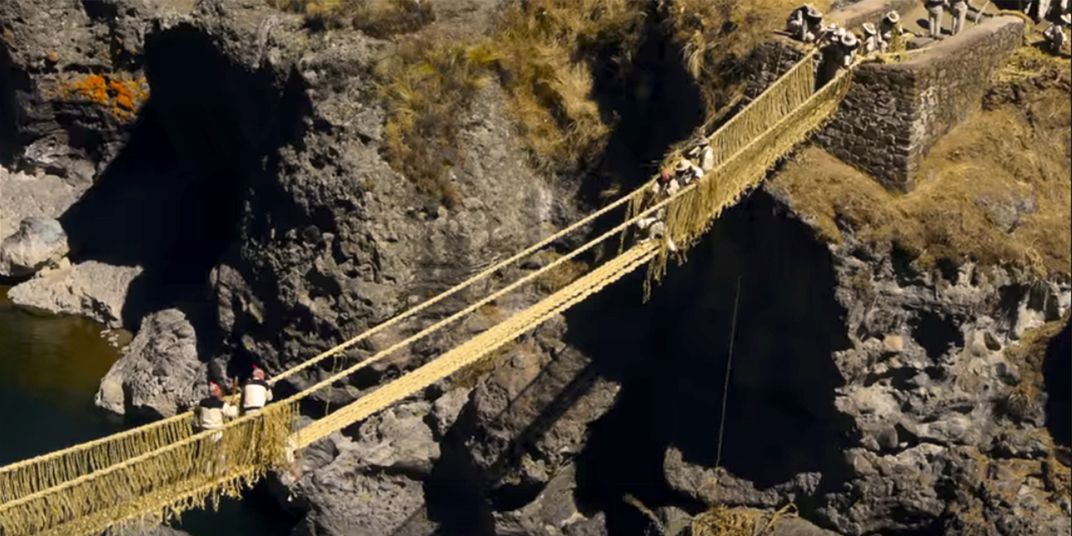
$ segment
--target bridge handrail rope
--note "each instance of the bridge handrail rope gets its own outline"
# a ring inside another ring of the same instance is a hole
[[[186,427],[184,438],[180,426],[171,432],[172,441],[151,450],[145,444],[140,452],[124,451],[125,458],[86,473],[86,466],[72,467],[46,463],[37,468],[55,484],[0,502],[0,533],[10,536],[63,527],[75,529],[83,519],[85,531],[100,530],[100,504],[111,511],[128,502],[134,511],[114,516],[127,518],[159,507],[135,504],[142,495],[160,503],[158,495],[174,488],[197,489],[219,475],[205,474],[205,460],[224,455],[228,467],[244,475],[220,486],[208,485],[203,495],[180,493],[191,504],[238,493],[240,489],[283,461],[298,401],[305,398],[528,283],[599,244],[627,231],[638,220],[665,208],[668,236],[683,247],[692,245],[727,204],[732,203],[762,179],[766,172],[784,153],[830,116],[848,86],[847,69],[818,91],[814,87],[814,52],[788,71],[742,111],[746,118],[728,121],[724,127],[751,131],[765,128],[749,143],[740,143],[741,137],[722,133],[723,147],[737,147],[729,158],[720,153],[719,163],[705,178],[642,210],[637,205],[647,192],[650,182],[559,232],[432,298],[438,302],[627,203],[631,205],[624,222],[554,261],[411,336],[267,408],[260,415],[246,415],[227,424],[223,430],[193,433],[189,423],[176,417],[161,422],[179,422]],[[665,243],[642,242],[599,266],[567,286],[415,370],[290,435],[290,448],[301,448],[322,437],[362,419],[469,364],[648,261],[650,278],[661,279],[669,253]],[[326,358],[387,327],[399,317],[414,314],[434,304],[425,302],[366,332],[310,359]],[[306,362],[288,370],[298,371],[312,365]],[[116,452],[89,454],[106,458]],[[808,83],[812,84],[802,100],[802,91]]]
[[[57,512],[75,517],[92,514],[94,503],[116,504],[129,502],[141,492],[151,491],[155,486],[152,478],[142,478],[148,473],[162,473],[169,476],[194,475],[183,478],[168,478],[156,480],[187,480],[195,478],[205,459],[212,459],[211,438],[222,435],[225,445],[219,448],[231,460],[259,454],[245,451],[265,450],[275,452],[275,456],[263,456],[251,478],[255,479],[283,459],[281,452],[285,448],[283,438],[276,437],[276,446],[268,445],[262,433],[258,442],[242,441],[226,443],[232,436],[229,430],[240,429],[240,439],[251,434],[257,422],[272,423],[280,415],[286,415],[282,419],[289,428],[289,417],[300,401],[403,347],[426,334],[439,329],[512,290],[532,281],[571,259],[626,230],[637,221],[665,206],[687,190],[682,190],[676,197],[666,199],[505,288],[395,345],[305,389],[277,403],[267,406],[260,415],[245,415],[226,424],[222,429],[199,432],[179,441],[139,455],[110,466],[0,505],[0,528],[4,534],[22,534],[29,523],[29,533],[47,529],[49,516]],[[152,469],[136,473],[134,478],[120,471],[144,462]],[[125,496],[116,495],[120,489],[135,488],[135,493]],[[237,487],[233,490],[222,490],[222,494],[237,493]],[[281,424],[277,422],[267,428],[279,429]],[[251,442],[257,449],[249,449]],[[74,489],[77,485],[87,489]]]
[[[50,487],[66,480],[106,467],[142,452],[149,451],[187,436],[192,432],[193,411],[186,412],[124,431],[0,467],[0,504],[29,493]],[[522,259],[527,257],[582,228],[629,202],[632,196],[626,195],[532,245],[470,277],[460,283],[358,335],[279,373],[268,381],[273,384],[309,368],[358,344],[414,316]]]
[[[361,403],[350,404],[302,429],[294,434],[297,444],[308,444],[314,437],[323,437],[352,421],[357,411],[366,416],[388,406],[447,375],[478,360],[554,315],[582,300],[644,264],[654,255],[655,244],[648,242],[634,247],[530,307],[460,345],[449,352],[360,399]],[[167,500],[167,493],[149,493],[147,500],[151,504],[144,510],[154,514],[152,521],[161,522],[181,512],[181,506],[204,504],[220,486],[235,487],[231,485],[254,479],[256,469],[240,467],[222,477],[208,476],[206,484],[195,477],[164,488],[164,492],[174,488],[174,501]],[[78,518],[51,529],[46,534],[80,534],[99,530],[103,525],[139,517],[140,506],[124,504],[111,505],[104,510],[91,513],[88,525],[81,525]],[[199,438],[192,438],[167,450],[181,449],[196,439],[203,441],[212,436],[213,432],[202,432]],[[110,468],[101,473],[116,473],[120,468]],[[242,426],[247,423],[236,421],[230,427]],[[256,419],[260,416],[247,416],[242,419]],[[141,460],[128,460],[132,464]],[[78,484],[73,482],[64,488]]]

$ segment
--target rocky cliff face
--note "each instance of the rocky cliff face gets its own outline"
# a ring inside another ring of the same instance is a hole
[[[1048,349],[1051,336],[1067,326],[1069,278],[974,262],[924,264],[902,250],[851,231],[834,244],[778,180],[732,212],[644,306],[636,280],[624,281],[566,316],[552,320],[489,361],[306,450],[296,473],[277,474],[272,483],[282,505],[302,516],[293,534],[632,534],[687,526],[690,517],[716,505],[774,511],[793,500],[807,520],[844,535],[883,532],[1068,534],[1068,439],[1053,416],[1068,415],[1068,385],[1057,383],[1069,352]],[[0,236],[30,215],[59,219],[67,235],[72,266],[29,280],[11,292],[40,307],[86,314],[142,331],[101,387],[101,404],[142,414],[171,414],[197,395],[185,386],[202,380],[209,360],[242,374],[253,360],[278,371],[389,317],[557,229],[587,209],[583,194],[603,187],[600,176],[546,174],[535,168],[520,137],[502,84],[486,84],[457,115],[457,140],[470,156],[452,164],[446,177],[457,199],[448,209],[388,162],[385,108],[373,77],[379,64],[397,52],[398,42],[353,31],[314,32],[303,18],[252,0],[203,2],[16,0],[0,5],[0,160],[21,173],[0,175],[0,202],[15,183],[23,199],[60,198],[15,219],[0,211]],[[664,92],[648,115],[626,109],[642,97],[607,96],[624,116],[607,152],[606,173],[661,155],[666,143],[643,140],[654,130],[667,142],[691,132],[700,103],[681,66],[652,68],[680,51],[649,34],[650,72],[633,73],[637,93]],[[303,408],[310,417],[348,401],[517,311],[548,290],[534,287],[387,361]],[[494,16],[497,3],[474,1],[441,11],[436,26],[477,31]],[[727,343],[739,312],[724,438],[718,438]],[[374,339],[342,358],[349,363],[397,340],[398,334]],[[455,308],[452,300],[402,328],[410,333]],[[826,533],[801,519],[787,534]],[[317,377],[315,372],[280,389],[299,388]],[[653,77],[682,87],[659,88]]]

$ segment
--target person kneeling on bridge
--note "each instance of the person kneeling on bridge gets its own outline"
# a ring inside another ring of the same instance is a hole
[[[642,231],[646,231],[646,235],[640,242],[657,241],[666,240],[667,248],[672,252],[676,252],[677,248],[673,241],[666,234],[666,226],[665,221],[666,213],[665,209],[659,209],[653,214],[639,219],[636,223],[637,228]]]
[[[675,178],[681,185],[686,186],[695,180],[703,177],[704,173],[702,169],[694,164],[691,160],[683,157],[678,160],[675,166]]]
[[[253,364],[250,380],[242,387],[241,406],[243,414],[255,414],[260,412],[268,402],[272,401],[273,395],[270,384],[266,380],[266,375],[264,370]]]
[[[238,409],[226,401],[222,387],[214,381],[209,381],[209,387],[210,395],[200,401],[197,408],[195,424],[199,431],[218,430],[222,428],[226,420],[238,417]],[[219,441],[222,437],[222,432],[217,432],[211,436],[213,441]]]
[[[1060,55],[1069,42],[1068,37],[1065,33],[1062,27],[1069,27],[1072,23],[1072,15],[1068,14],[1063,14],[1059,24],[1054,24],[1047,28],[1043,33],[1045,39],[1050,52],[1056,55]]]

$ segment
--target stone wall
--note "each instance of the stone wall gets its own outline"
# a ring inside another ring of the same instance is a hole
[[[911,190],[914,186],[920,163],[933,144],[976,109],[992,75],[1002,66],[1009,54],[1021,45],[1023,37],[1023,21],[1015,17],[997,17],[974,26],[955,38],[945,40],[911,56],[909,60],[895,64],[864,64],[855,70],[852,88],[831,124],[816,136],[817,142],[841,159],[871,174],[888,188],[903,191]]]
[[[797,41],[783,35],[778,35],[773,39],[760,45],[754,50],[746,63],[751,67],[748,77],[746,96],[750,99],[754,98],[802,58],[808,47]],[[912,8],[919,0],[863,0],[830,12],[826,18],[830,22],[834,22],[842,26],[856,30],[865,22],[878,23],[889,10],[907,11]]]

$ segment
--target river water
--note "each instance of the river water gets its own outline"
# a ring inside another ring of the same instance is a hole
[[[124,419],[96,408],[92,401],[100,380],[120,353],[101,336],[101,326],[82,318],[43,316],[28,313],[13,306],[7,298],[7,287],[0,286],[0,425],[0,466],[114,432],[131,426]],[[179,527],[195,536],[213,536],[253,534],[271,536],[288,534],[292,523],[274,504],[259,494],[244,501],[224,501],[219,512],[191,512],[184,517]]]

